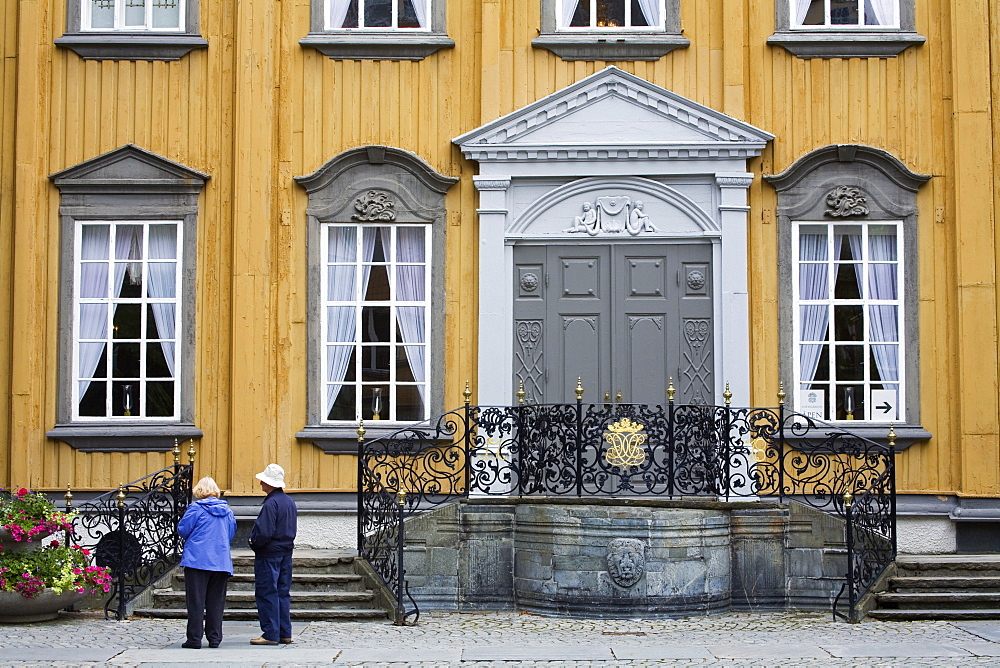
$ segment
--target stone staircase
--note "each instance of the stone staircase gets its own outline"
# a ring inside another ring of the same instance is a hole
[[[375,592],[366,587],[363,576],[356,572],[354,554],[316,550],[296,550],[293,556],[293,580],[291,594],[291,616],[293,620],[386,620],[386,610],[377,607]],[[234,575],[229,581],[225,614],[225,620],[257,620],[257,614],[254,596],[253,553],[248,550],[233,550]],[[170,580],[170,587],[154,590],[151,597],[152,606],[133,610],[134,615],[158,618],[186,618],[186,611],[183,569],[175,569]]]
[[[877,595],[877,607],[868,614],[871,618],[881,620],[965,620],[1000,619],[1000,555],[967,554],[963,555],[901,555],[896,558],[897,574],[889,580],[889,591]]]

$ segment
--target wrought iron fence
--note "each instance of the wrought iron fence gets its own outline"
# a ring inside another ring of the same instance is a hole
[[[72,532],[67,532],[66,541],[90,549],[97,565],[110,568],[112,576],[112,591],[104,606],[106,618],[113,613],[118,621],[125,620],[127,605],[178,563],[181,557],[182,541],[175,530],[191,499],[194,454],[193,441],[188,453],[190,462],[185,465],[180,464],[180,450],[175,442],[173,465],[94,498],[72,508],[72,493],[66,492],[67,511],[76,511]]]
[[[404,518],[418,510],[426,510],[468,495],[554,496],[639,496],[793,500],[844,518],[848,523],[848,617],[853,619],[856,602],[895,557],[894,437],[891,433],[888,447],[831,424],[785,409],[783,391],[777,408],[740,408],[731,406],[727,387],[724,406],[675,404],[671,390],[666,405],[610,403],[584,404],[579,384],[576,404],[470,406],[468,387],[464,407],[382,438],[365,441],[363,424],[359,431],[359,551],[397,597],[397,624],[417,610],[404,613],[405,571],[403,562]],[[849,515],[845,498],[854,499]]]

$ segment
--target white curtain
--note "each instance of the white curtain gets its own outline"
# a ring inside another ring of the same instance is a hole
[[[801,234],[799,254],[799,300],[820,300],[829,298],[829,271],[827,234]],[[805,304],[800,307],[800,333],[801,341],[826,341],[829,319],[829,307],[825,304]],[[804,344],[800,345],[800,379],[804,384],[814,379],[824,344]],[[816,263],[806,263],[814,260]]]
[[[561,27],[569,27],[571,23],[579,2],[579,0],[562,0],[562,6]],[[589,2],[589,0],[585,0],[585,1]]]
[[[793,0],[792,8],[793,10],[793,25],[798,26],[802,25],[808,12],[813,0]]]
[[[338,29],[343,27],[343,24],[352,0],[327,0],[328,24],[331,29]]]
[[[898,0],[870,0],[866,4],[866,10],[871,9],[874,14],[875,24],[882,26],[887,26],[895,24],[895,13]],[[865,21],[870,24],[870,21]]]
[[[344,226],[331,226],[329,230],[328,261],[347,262],[353,264],[329,267],[327,301],[355,302],[365,297],[371,265],[362,265],[361,274],[360,297],[355,291],[355,276],[357,264],[357,233],[359,228]],[[356,329],[358,309],[356,305],[328,306],[327,353],[327,369],[328,391],[326,415],[330,412],[342,387],[352,353],[357,345]],[[371,262],[375,243],[375,228],[365,227],[362,235],[361,262]]]
[[[650,27],[659,27],[660,23],[660,0],[639,0],[639,5],[643,15],[647,23]]]
[[[147,263],[147,284],[148,296],[153,299],[164,298],[176,298],[177,244],[176,225],[151,225],[149,229],[149,259],[173,259],[173,262],[159,262],[155,261]],[[152,303],[151,307],[161,344],[161,348],[170,374],[174,377],[175,360],[176,303]]]
[[[425,229],[417,227],[399,227],[397,231],[397,261],[407,263],[421,263],[412,265],[397,265],[396,300],[402,302],[425,301]],[[397,306],[397,319],[404,344],[425,344],[425,306]],[[422,403],[426,404],[425,366],[426,358],[426,345],[404,345],[414,379],[419,384],[418,388]],[[386,248],[387,258],[390,251]]]
[[[421,28],[428,28],[429,26],[427,21],[428,5],[429,0],[411,0],[418,22]]]
[[[109,226],[85,226],[81,232],[81,258],[86,259],[104,259],[104,263],[85,263],[81,265],[80,297],[104,298],[108,297],[108,262]],[[106,303],[81,303],[79,310],[79,336],[81,340],[94,339],[106,339],[108,330],[108,308]],[[98,365],[105,348],[106,343],[88,343],[80,342],[79,347],[79,378],[88,378],[92,376]],[[90,380],[81,380],[79,395],[81,400],[89,387]],[[121,282],[120,277],[114,288],[116,297],[120,291]]]
[[[888,342],[894,345],[872,345],[873,356],[881,379],[885,382],[899,381],[898,368],[899,359],[898,334],[898,305],[869,305],[870,340],[874,343]],[[896,260],[896,234],[881,235],[871,234],[869,238],[870,261],[869,270],[869,300],[898,300],[897,271],[897,263],[887,263]]]

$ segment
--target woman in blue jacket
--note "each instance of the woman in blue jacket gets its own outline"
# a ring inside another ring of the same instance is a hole
[[[197,500],[189,505],[177,528],[179,534],[184,541],[183,556],[180,565],[184,568],[187,611],[187,638],[181,647],[200,649],[203,634],[208,637],[209,647],[218,647],[222,639],[222,623],[228,580],[233,573],[230,543],[236,530],[236,520],[227,503],[220,498],[221,492],[216,482],[210,477],[203,477],[191,490]]]

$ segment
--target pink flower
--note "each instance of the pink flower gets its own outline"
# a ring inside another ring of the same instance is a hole
[[[22,498],[28,494],[30,492],[24,487],[20,488],[16,491],[16,495],[20,498]]]

